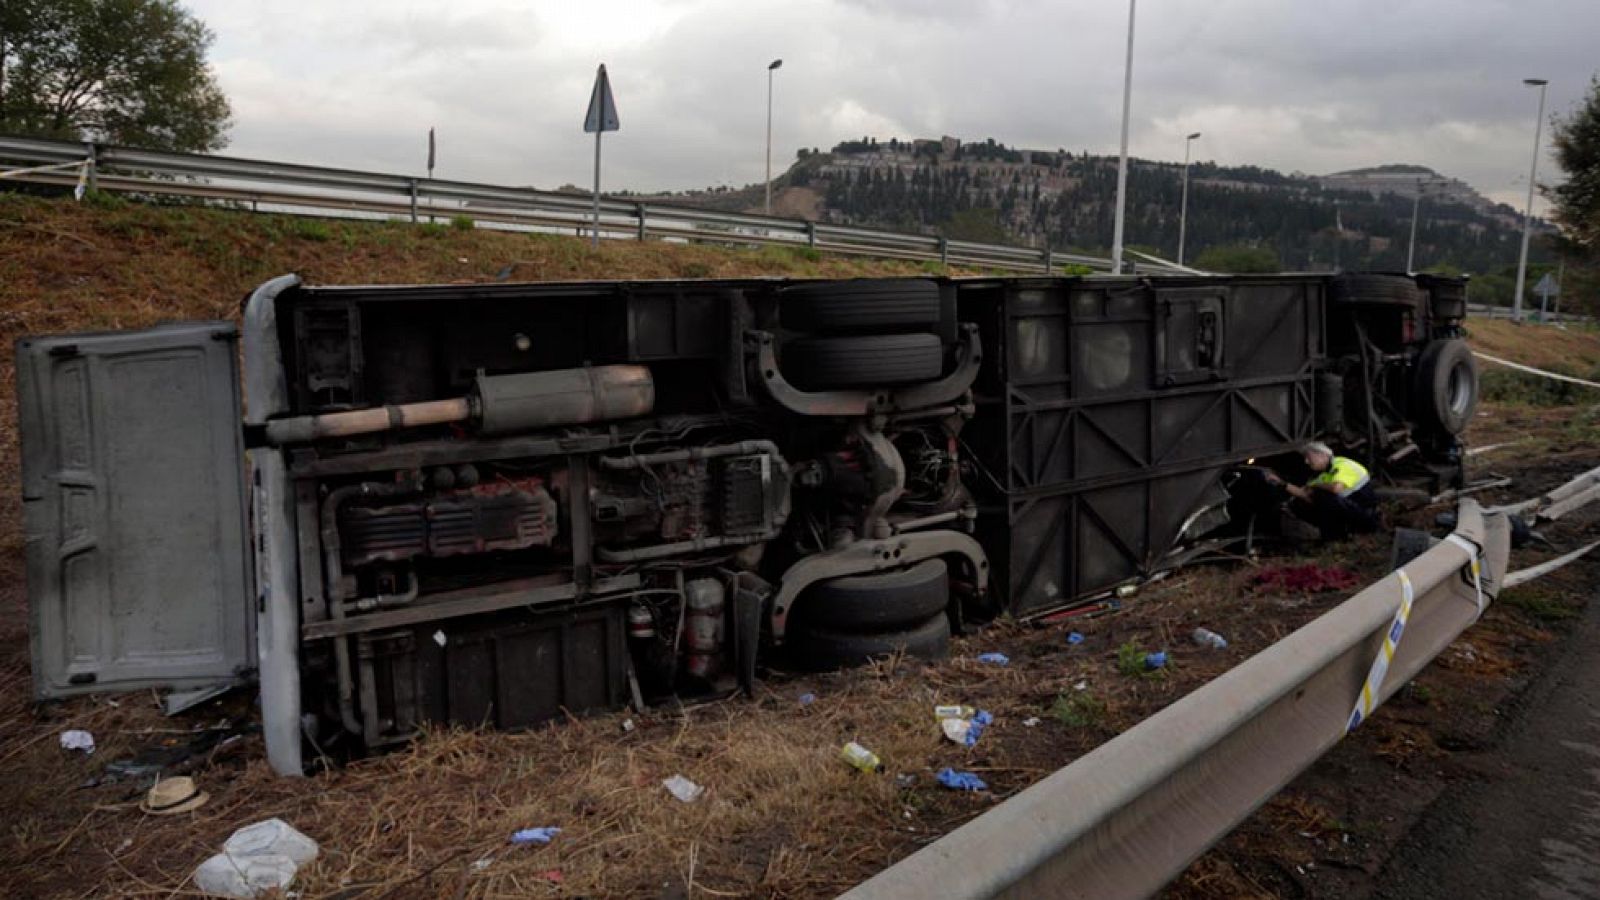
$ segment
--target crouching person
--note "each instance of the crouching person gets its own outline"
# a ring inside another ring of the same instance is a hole
[[[1379,523],[1377,512],[1378,501],[1368,470],[1355,460],[1335,455],[1327,444],[1313,441],[1302,450],[1303,460],[1315,475],[1303,486],[1283,484],[1291,499],[1289,509],[1296,517],[1317,528],[1323,540],[1340,540],[1356,533],[1367,533],[1377,530]],[[1283,483],[1275,474],[1272,481]]]

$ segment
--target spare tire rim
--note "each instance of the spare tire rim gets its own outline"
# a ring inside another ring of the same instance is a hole
[[[1447,401],[1450,412],[1457,416],[1466,416],[1470,411],[1474,396],[1471,374],[1469,367],[1463,364],[1458,364],[1450,370],[1447,385]]]

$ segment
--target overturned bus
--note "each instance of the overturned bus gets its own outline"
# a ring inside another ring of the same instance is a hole
[[[1336,443],[1390,481],[1460,482],[1462,432],[1477,402],[1477,371],[1461,336],[1466,286],[1459,278],[1329,275],[908,279],[838,281],[736,280],[322,288],[285,275],[248,297],[241,325],[198,321],[141,331],[25,338],[17,343],[35,694],[40,697],[157,686],[192,692],[259,678],[268,755],[278,772],[300,773],[303,747],[361,752],[405,740],[427,721],[528,727],[560,714],[747,687],[767,668],[830,668],[897,651],[937,658],[963,623],[1000,614],[1039,617],[1175,566],[1197,549],[1273,530],[1253,463],[1292,464],[1295,448],[1314,437]]]

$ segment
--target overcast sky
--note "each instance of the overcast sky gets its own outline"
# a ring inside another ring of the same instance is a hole
[[[1127,19],[1123,0],[1020,2],[1005,0],[662,0],[650,4],[597,0],[336,0],[183,0],[218,35],[211,59],[234,108],[231,155],[396,172],[423,171],[427,127],[438,127],[438,178],[550,186],[590,183],[594,143],[580,130],[597,64],[608,64],[623,130],[605,137],[604,189],[675,189],[761,181],[768,61],[785,60],[775,79],[774,170],[785,168],[797,149],[863,136],[994,138],[1024,148],[1116,153]],[[1530,158],[1538,90],[1521,85],[1523,77],[1550,78],[1549,112],[1570,110],[1600,67],[1600,0],[1141,0],[1136,35],[1130,152],[1140,157],[1181,160],[1185,132],[1202,131],[1195,158],[1316,173],[1390,162],[1419,163],[1465,179],[1488,195],[1521,207]],[[1539,179],[1556,176],[1545,155]]]

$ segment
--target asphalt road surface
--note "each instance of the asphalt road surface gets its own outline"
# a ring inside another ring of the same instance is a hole
[[[1480,776],[1464,779],[1440,797],[1403,841],[1376,880],[1372,895],[1381,898],[1539,898],[1545,900],[1600,897],[1600,602],[1591,602],[1571,635],[1551,649],[1558,657],[1523,697],[1499,739],[1473,766]]]

